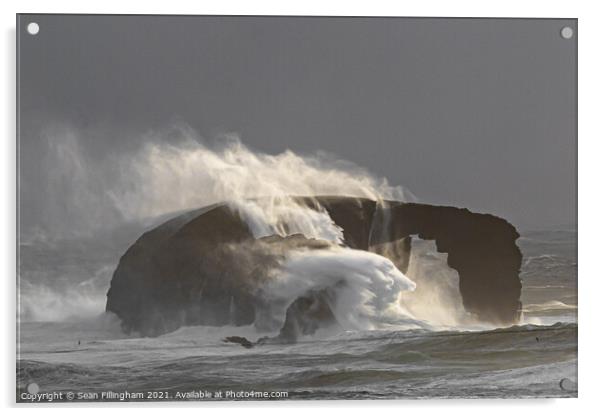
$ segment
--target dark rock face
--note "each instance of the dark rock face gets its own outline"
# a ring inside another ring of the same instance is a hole
[[[520,317],[519,312],[521,308],[520,298],[522,286],[519,276],[522,255],[516,244],[519,234],[511,224],[504,220],[491,215],[473,213],[466,209],[416,204],[400,204],[392,208],[392,222],[393,238],[415,235],[424,240],[435,240],[438,252],[448,253],[448,265],[458,271],[460,279],[459,287],[465,309],[477,316],[480,320],[497,324],[515,323]]]
[[[448,254],[448,265],[460,274],[460,291],[465,309],[484,321],[496,324],[514,323],[518,320],[521,307],[520,298],[522,285],[519,277],[522,255],[516,243],[519,235],[516,229],[508,222],[494,215],[473,213],[466,209],[451,207],[389,201],[384,207],[378,207],[374,201],[361,200],[351,203],[342,198],[326,198],[320,200],[335,222],[345,229],[345,242],[354,248],[374,251],[391,259],[402,272],[407,272],[412,235],[425,240],[435,240],[439,252]],[[390,249],[380,250],[383,245],[398,245],[393,256]]]
[[[245,348],[249,349],[253,348],[254,344],[246,338],[245,337],[235,336],[230,336],[225,338],[223,341],[226,342],[239,344]]]
[[[292,343],[296,342],[299,336],[314,334],[319,328],[333,327],[337,325],[337,321],[330,308],[330,304],[329,300],[335,296],[327,289],[319,291],[312,291],[296,299],[287,310],[284,324],[277,338],[278,341],[285,343]]]
[[[311,335],[321,328],[337,327],[338,323],[329,306],[335,295],[329,289],[323,290],[312,290],[295,300],[289,307],[286,312],[286,319],[278,335],[274,337],[264,337],[260,338],[254,343],[244,337],[234,336],[227,337],[222,341],[226,342],[239,344],[246,348],[251,348],[256,345],[275,344],[286,344],[295,343],[300,336]]]
[[[107,298],[106,309],[120,316],[125,330],[153,336],[172,331],[183,325],[252,325],[266,307],[256,290],[269,276],[268,272],[292,248],[323,248],[327,243],[297,235],[285,238],[274,236],[255,240],[247,225],[225,205],[218,204],[181,215],[142,235],[123,255],[113,276]],[[319,205],[326,209],[335,223],[343,228],[345,244],[351,248],[374,251],[391,259],[403,273],[407,270],[413,235],[436,241],[438,251],[448,253],[448,265],[458,271],[460,278],[460,289],[465,309],[484,321],[495,323],[513,323],[519,318],[521,285],[519,275],[522,256],[515,242],[519,235],[513,226],[501,218],[490,215],[472,213],[465,209],[404,203],[390,201],[382,205],[368,199],[344,197],[298,198],[310,207]],[[324,291],[308,293],[290,305],[278,338],[285,342],[293,342],[299,334],[311,334],[320,326],[337,324],[325,300],[332,295]],[[271,324],[264,319],[257,319],[267,325]]]

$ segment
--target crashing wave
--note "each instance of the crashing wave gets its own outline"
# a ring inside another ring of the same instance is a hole
[[[480,322],[511,324],[517,322],[520,314],[520,282],[518,275],[522,257],[515,243],[519,233],[508,222],[490,215],[475,214],[463,209],[351,197],[281,197],[243,200],[209,206],[177,217],[144,234],[122,257],[111,282],[106,309],[117,314],[122,320],[124,329],[147,335],[157,335],[174,330],[183,325],[252,325],[267,333],[279,330],[278,341],[294,341],[300,336],[311,334],[322,328],[334,326],[345,329],[371,329],[419,318],[415,312],[426,310],[412,305],[410,292],[417,286],[407,275],[412,249],[412,236],[435,241],[436,251],[447,254],[447,264],[458,273],[458,301],[466,315]]]

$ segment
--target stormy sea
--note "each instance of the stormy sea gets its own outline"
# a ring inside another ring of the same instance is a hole
[[[41,394],[63,392],[52,400],[211,400],[467,398],[490,397],[508,398],[573,397],[577,396],[577,337],[576,232],[572,230],[522,231],[517,243],[523,254],[521,272],[523,313],[519,324],[505,327],[459,323],[449,305],[438,308],[434,303],[446,301],[441,297],[406,300],[415,318],[373,329],[346,329],[307,336],[292,344],[261,345],[251,348],[223,341],[226,336],[244,336],[252,341],[267,334],[257,332],[253,326],[188,326],[154,338],[122,333],[118,317],[104,311],[107,287],[119,258],[140,230],[123,228],[118,237],[103,242],[102,238],[22,243],[20,247],[20,281],[17,372],[17,401],[38,401]],[[407,276],[421,283],[419,274],[453,279],[453,271],[441,266],[441,255],[425,240],[412,254]],[[422,270],[412,266],[421,258]]]
[[[413,203],[413,195],[355,165],[324,154],[299,155],[289,151],[274,155],[251,151],[235,138],[212,150],[185,129],[180,145],[152,139],[134,153],[107,160],[86,157],[73,134],[54,135],[47,159],[49,182],[46,208],[28,228],[21,229],[18,249],[17,344],[17,401],[238,400],[573,397],[577,396],[577,244],[575,228],[518,229],[502,218],[453,207],[442,207]]]

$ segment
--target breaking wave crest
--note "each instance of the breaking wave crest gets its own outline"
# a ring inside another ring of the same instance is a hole
[[[272,307],[272,313],[283,323],[287,308],[298,298],[312,291],[327,291],[326,300],[338,324],[343,328],[349,330],[367,330],[398,323],[412,318],[407,311],[403,309],[400,300],[402,293],[415,290],[415,283],[398,270],[391,261],[379,255],[365,251],[339,247],[326,249],[295,251],[289,254],[281,269],[277,273],[262,289],[268,302]]]

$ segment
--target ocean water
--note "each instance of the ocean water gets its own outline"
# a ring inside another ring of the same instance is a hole
[[[518,242],[524,256],[522,269],[524,317],[519,325],[503,328],[474,325],[394,325],[376,330],[355,330],[322,332],[289,345],[263,345],[248,349],[222,341],[225,336],[239,335],[254,340],[267,334],[258,334],[253,327],[185,327],[157,338],[142,338],[121,333],[117,317],[102,313],[106,290],[119,257],[131,241],[126,238],[106,245],[83,241],[23,244],[20,248],[20,283],[17,369],[17,402],[84,400],[240,400],[462,398],[577,397],[577,278],[576,231],[549,231],[525,232]]]

